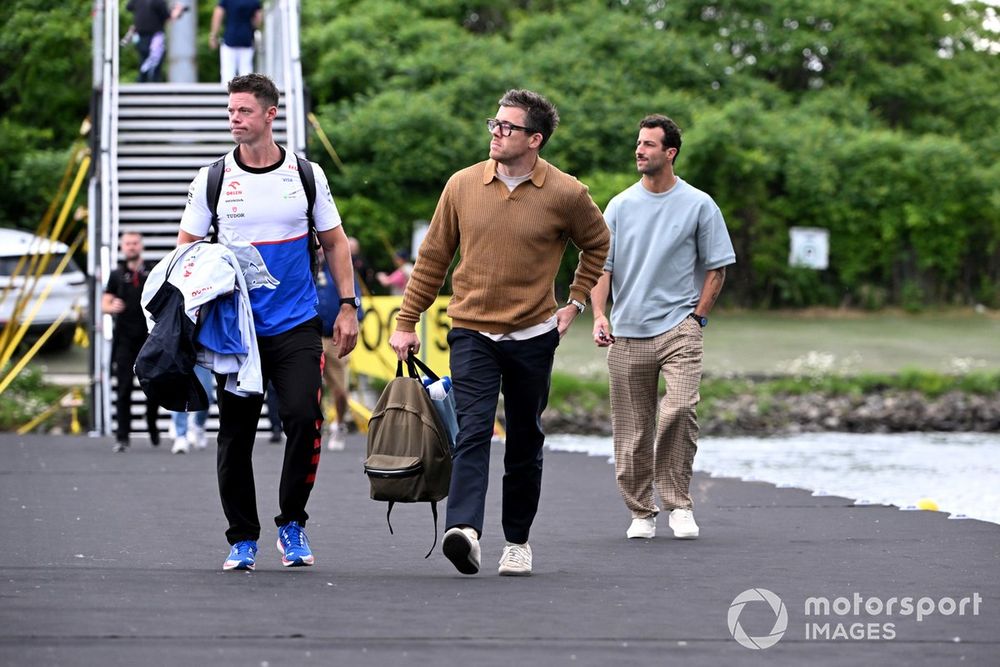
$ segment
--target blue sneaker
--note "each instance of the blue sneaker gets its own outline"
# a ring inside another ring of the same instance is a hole
[[[308,544],[308,540],[302,527],[298,522],[293,521],[280,527],[278,533],[277,548],[282,554],[282,563],[284,567],[309,566],[314,565],[314,557]]]
[[[256,541],[249,540],[245,540],[232,545],[230,553],[223,565],[223,571],[234,570],[249,570],[251,571],[255,569],[255,556],[258,550]]]

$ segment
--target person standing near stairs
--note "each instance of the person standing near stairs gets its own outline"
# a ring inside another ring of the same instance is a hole
[[[234,77],[228,84],[228,117],[236,148],[225,156],[224,179],[215,212],[209,209],[207,187],[209,167],[202,168],[191,185],[177,238],[178,246],[208,237],[217,219],[218,241],[255,262],[243,268],[254,276],[249,292],[264,385],[271,381],[276,389],[286,441],[279,491],[278,546],[284,567],[314,565],[314,558],[304,531],[308,515],[305,508],[314,484],[321,450],[321,324],[316,308],[317,294],[311,271],[314,229],[340,288],[339,310],[331,335],[341,358],[354,348],[358,335],[357,304],[353,289],[353,270],[348,241],[323,171],[310,161],[316,192],[310,224],[309,205],[295,154],[274,142],[273,124],[278,112],[279,91],[271,80],[259,73]],[[217,392],[219,415],[217,470],[222,505],[229,524],[226,534],[231,550],[223,565],[224,570],[254,570],[260,531],[251,458],[264,398],[260,395],[239,396],[223,389]]]
[[[143,259],[143,238],[138,232],[126,232],[121,235],[119,243],[123,259],[122,264],[111,272],[102,299],[102,312],[112,315],[114,320],[112,353],[113,371],[116,378],[116,441],[113,452],[124,453],[130,445],[131,416],[134,367],[137,356],[148,335],[146,321],[140,299],[150,268]],[[161,440],[157,425],[158,405],[147,400],[146,418],[149,437],[153,446],[158,446]]]
[[[213,12],[209,40],[210,47],[214,50],[219,48],[221,82],[226,85],[234,76],[253,73],[254,41],[254,31],[261,25],[262,9],[260,0],[219,0]],[[218,38],[221,27],[222,37],[221,44]]]

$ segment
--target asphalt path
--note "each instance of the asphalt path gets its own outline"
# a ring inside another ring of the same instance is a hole
[[[492,665],[869,665],[1000,664],[1000,526],[931,512],[903,512],[891,507],[855,507],[849,499],[813,496],[805,491],[696,475],[692,490],[702,537],[692,541],[671,540],[664,516],[654,541],[626,541],[627,516],[606,459],[547,451],[541,508],[532,533],[533,577],[498,577],[495,566],[503,544],[499,512],[502,445],[495,446],[481,572],[472,578],[458,574],[437,548],[428,560],[423,558],[434,537],[430,512],[424,505],[396,506],[391,536],[385,522],[385,504],[369,500],[362,437],[352,435],[344,452],[324,452],[306,529],[317,559],[314,568],[282,568],[273,529],[281,448],[259,438],[255,458],[258,504],[264,527],[255,572],[221,572],[226,545],[212,449],[178,456],[137,436],[127,454],[112,455],[110,438],[3,435],[0,445],[0,665]],[[733,637],[731,626],[745,643],[778,641],[766,649],[745,648]],[[915,609],[904,613],[906,597]]]

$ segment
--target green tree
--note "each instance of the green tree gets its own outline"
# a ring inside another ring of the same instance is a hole
[[[467,0],[302,0],[302,60],[314,109],[342,159],[343,169],[315,145],[350,231],[360,238],[378,266],[390,266],[389,248],[407,244],[413,220],[428,220],[449,174],[486,156],[488,137],[483,123],[506,88],[529,87],[548,95],[559,107],[562,123],[542,155],[589,186],[599,206],[637,179],[632,154],[638,120],[651,111],[671,115],[685,131],[677,171],[689,182],[716,197],[729,223],[739,256],[723,298],[745,305],[871,304],[909,301],[1000,303],[1000,104],[996,30],[986,23],[987,4],[946,0],[669,0],[514,0],[502,3]],[[0,2],[0,104],[6,111],[0,122],[0,177],[9,188],[0,210],[0,224],[34,226],[54,187],[58,162],[76,138],[90,101],[90,0]],[[831,268],[821,273],[787,267],[789,227],[822,226],[831,230]],[[199,74],[204,81],[216,80],[219,57],[199,38]],[[122,49],[124,78],[134,77],[134,49]],[[207,27],[213,3],[199,3],[199,26]],[[560,280],[567,283],[576,252],[569,249]]]

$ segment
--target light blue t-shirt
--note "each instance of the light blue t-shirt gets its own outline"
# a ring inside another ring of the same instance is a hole
[[[707,270],[716,269],[735,263],[735,253],[721,212],[711,197],[678,177],[675,186],[665,193],[651,193],[639,182],[617,195],[610,201],[604,214],[611,233],[611,243],[604,270],[612,273],[612,292],[614,303],[611,313],[612,330],[615,336],[641,338],[657,336],[675,327],[693,312],[699,300]]]

